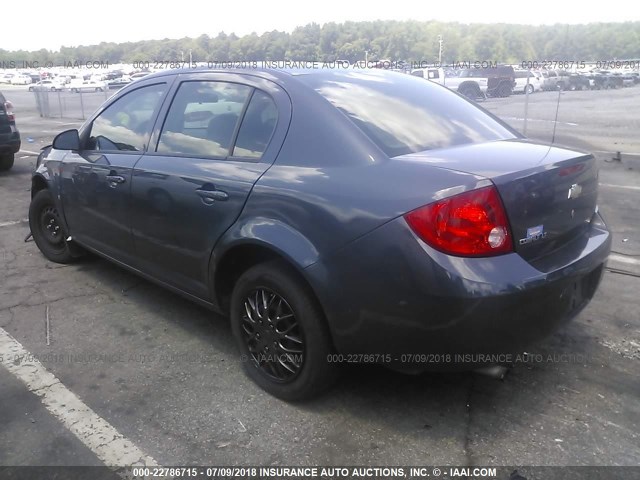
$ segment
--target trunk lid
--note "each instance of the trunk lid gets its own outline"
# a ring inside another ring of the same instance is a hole
[[[468,145],[447,149],[422,152],[403,156],[399,158],[430,163],[438,167],[479,175],[490,179],[496,186],[503,201],[510,224],[515,251],[527,260],[535,260],[555,251],[586,233],[597,204],[598,171],[594,157],[590,154],[555,146],[549,146],[518,139]]]

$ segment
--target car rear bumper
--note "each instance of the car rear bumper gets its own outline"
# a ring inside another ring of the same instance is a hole
[[[308,267],[307,272],[325,310],[338,352],[345,354],[372,354],[384,363],[391,362],[393,367],[407,370],[472,368],[482,363],[480,355],[493,355],[519,352],[553,332],[558,326],[572,318],[585,307],[597,289],[610,250],[611,238],[605,227],[594,226],[561,251],[541,260],[534,266],[515,253],[491,258],[463,258],[449,256],[434,250],[416,237],[400,217],[354,242],[330,259]]]

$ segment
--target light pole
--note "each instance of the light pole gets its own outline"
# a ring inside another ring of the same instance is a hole
[[[442,56],[443,44],[443,40],[442,35],[438,35],[439,49],[438,58],[438,62],[439,66],[442,66]]]

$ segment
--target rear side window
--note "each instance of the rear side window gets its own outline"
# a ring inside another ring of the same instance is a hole
[[[234,133],[245,105],[252,91],[251,87],[227,82],[207,81],[189,81],[181,84],[173,100],[162,130],[156,152],[167,154],[184,154],[208,157],[228,157]]]
[[[371,71],[366,73],[356,71],[328,76],[317,74],[300,75],[299,79],[313,88],[347,116],[382,150],[391,157],[427,150],[512,138],[517,137],[508,128],[469,102],[443,87],[431,82],[426,82],[410,75]]]
[[[90,150],[113,151],[144,151],[152,126],[154,114],[158,107],[166,89],[166,84],[156,84],[137,89],[121,97],[103,111],[93,122],[89,139],[86,148]]]
[[[252,96],[250,103],[247,109],[241,125],[233,152],[233,156],[246,158],[259,159],[265,151],[276,125],[278,116],[276,105],[269,95],[261,91],[256,90]]]

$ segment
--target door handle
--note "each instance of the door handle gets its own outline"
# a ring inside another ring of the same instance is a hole
[[[118,175],[107,175],[106,178],[107,182],[111,184],[120,184],[125,182],[126,181],[125,177]]]
[[[212,205],[216,201],[226,201],[229,197],[227,193],[223,191],[219,190],[211,190],[197,189],[196,192],[202,199],[204,203],[208,205]]]

